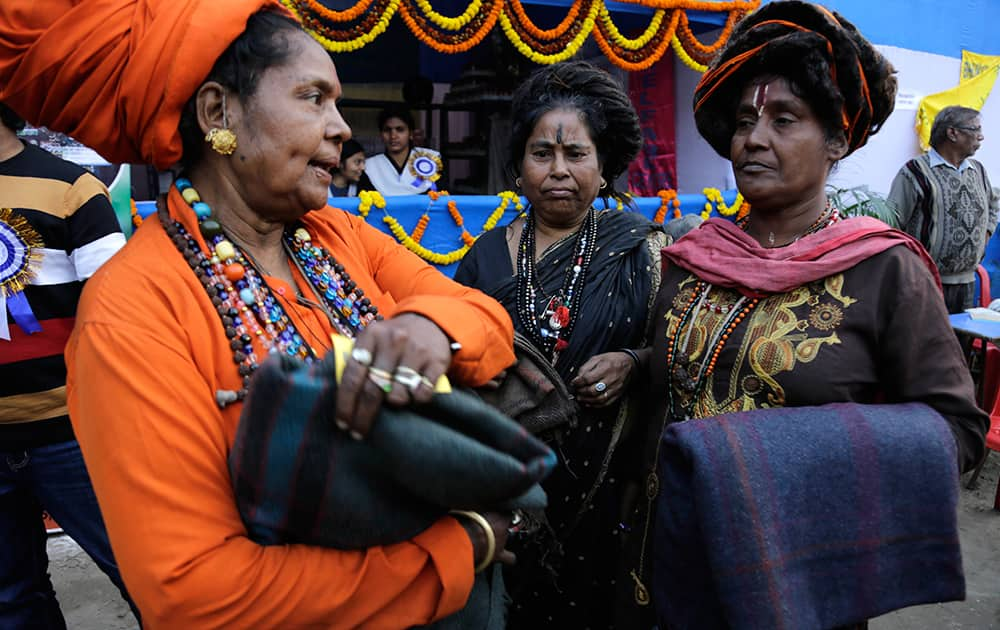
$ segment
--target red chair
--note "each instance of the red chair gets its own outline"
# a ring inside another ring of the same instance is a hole
[[[986,438],[986,451],[983,458],[977,466],[967,486],[969,489],[973,488],[991,450],[1000,451],[1000,398],[997,394],[1000,389],[1000,349],[990,342],[986,349],[985,365],[981,366],[982,372],[982,408],[990,410],[990,425]],[[988,307],[991,301],[990,280],[986,270],[982,265],[978,265],[976,272],[979,280],[980,289],[979,294],[979,306]],[[1000,480],[999,478],[993,508],[1000,511]],[[978,355],[983,341],[977,338],[974,342],[974,353]]]
[[[988,307],[992,300],[991,293],[990,278],[986,269],[982,264],[978,264],[976,269],[976,273],[979,283],[979,296],[978,305],[982,307]]]
[[[996,397],[997,400],[990,414],[990,427],[987,433],[986,440],[986,445],[987,449],[982,460],[977,466],[967,487],[971,489],[975,484],[991,450],[1000,451],[1000,397]],[[994,510],[1000,510],[1000,478],[998,478],[997,488],[995,496],[994,505]]]

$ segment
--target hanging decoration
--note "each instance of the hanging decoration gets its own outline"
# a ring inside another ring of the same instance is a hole
[[[626,0],[655,10],[647,28],[633,38],[623,35],[614,23],[604,0],[573,0],[564,19],[552,29],[542,29],[531,20],[520,0],[473,0],[461,14],[451,18],[436,11],[429,0],[358,0],[354,6],[342,11],[330,9],[319,0],[280,0],[283,4],[300,18],[308,31],[331,52],[342,53],[360,49],[381,35],[397,11],[406,25],[418,40],[437,51],[449,54],[464,52],[480,43],[498,22],[502,31],[521,54],[539,64],[551,64],[572,58],[591,34],[605,55],[617,66],[630,71],[645,70],[661,58],[671,46],[682,61],[691,68],[701,72],[727,41],[736,22],[761,4],[761,0],[712,1],[706,0]],[[727,13],[722,31],[713,43],[706,44],[697,39],[691,28],[687,11]]]
[[[431,191],[428,195],[430,202],[427,209],[421,217],[411,233],[407,233],[397,219],[384,210],[384,199],[382,208],[384,213],[383,221],[398,241],[408,249],[427,261],[437,265],[446,266],[460,261],[475,242],[479,235],[473,236],[464,228],[464,219],[458,209],[456,202],[445,192]],[[432,207],[443,196],[449,196],[447,207],[455,223],[462,231],[459,237],[463,244],[460,248],[444,253],[435,252],[421,245],[420,241],[429,221],[429,213]],[[512,191],[505,191],[498,194],[500,202],[484,223],[479,233],[484,233],[494,228],[512,203],[519,213],[523,208],[520,197]]]

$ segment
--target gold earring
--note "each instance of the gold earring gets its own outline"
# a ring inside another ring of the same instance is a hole
[[[604,190],[607,186],[607,182],[606,180],[602,178],[601,181],[600,189]]]
[[[522,179],[523,178],[519,177],[515,179],[515,184],[517,188],[521,188],[522,186]]]
[[[237,138],[234,132],[227,128],[212,128],[205,137],[206,142],[208,142],[213,150],[222,155],[228,156],[233,154],[237,147]]]

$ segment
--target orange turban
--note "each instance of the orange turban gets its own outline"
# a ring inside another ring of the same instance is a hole
[[[105,158],[115,163],[145,162],[165,171],[182,157],[182,145],[178,127],[183,107],[207,76],[219,56],[244,31],[248,17],[265,6],[281,7],[276,0],[0,0],[0,100],[33,124],[63,132],[98,151]]]

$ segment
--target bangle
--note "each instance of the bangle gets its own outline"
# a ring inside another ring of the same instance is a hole
[[[624,348],[619,351],[628,355],[634,362],[637,369],[641,367],[640,359],[636,352],[631,349]]]
[[[474,511],[458,510],[451,510],[450,514],[467,518],[477,524],[483,531],[486,538],[487,546],[485,555],[483,559],[474,569],[475,573],[479,573],[493,562],[496,549],[496,542],[495,535],[491,526],[484,516]]]

